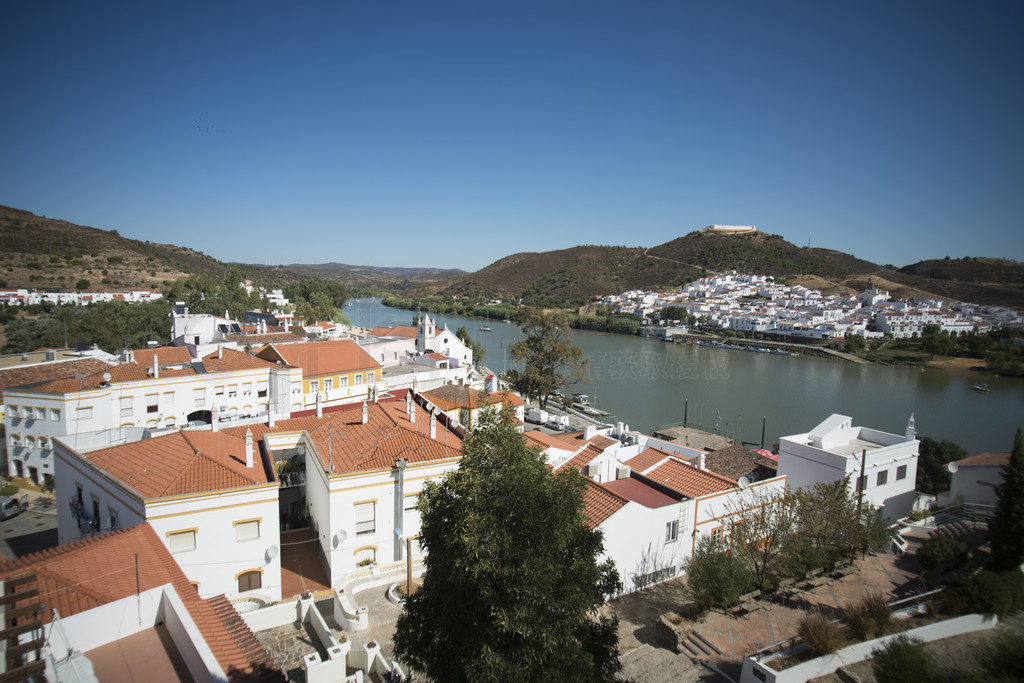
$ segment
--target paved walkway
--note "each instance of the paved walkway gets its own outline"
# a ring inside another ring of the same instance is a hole
[[[316,537],[312,529],[305,528],[281,532],[281,567],[282,597],[287,598],[309,592],[323,591],[329,588],[329,580]]]

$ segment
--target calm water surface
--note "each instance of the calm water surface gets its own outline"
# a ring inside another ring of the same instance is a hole
[[[574,330],[573,336],[588,358],[592,381],[570,391],[589,394],[594,405],[613,414],[609,421],[620,420],[643,432],[682,422],[686,411],[688,424],[723,433],[740,441],[760,443],[763,418],[766,422],[765,443],[769,448],[780,436],[808,431],[832,413],[850,415],[856,424],[902,434],[911,413],[915,414],[919,435],[955,441],[972,453],[1010,450],[1016,428],[1024,425],[1024,380],[987,377],[988,394],[968,389],[977,379],[930,370],[868,366],[804,356],[793,357],[665,343],[655,339]],[[517,326],[489,320],[490,332],[481,331],[482,320],[431,314],[442,327],[446,322],[453,331],[463,325],[486,349],[484,364],[498,373],[512,366],[505,351],[508,344],[524,336]],[[414,312],[382,306],[377,299],[354,299],[345,311],[354,324],[364,326],[411,324]]]

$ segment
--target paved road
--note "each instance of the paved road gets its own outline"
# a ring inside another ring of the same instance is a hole
[[[40,509],[31,504],[29,509],[14,517],[0,522],[0,553],[6,559],[13,559],[58,545],[57,521],[56,510],[52,506],[48,509]]]

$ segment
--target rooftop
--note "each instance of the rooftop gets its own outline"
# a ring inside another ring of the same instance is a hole
[[[657,508],[677,502],[670,496],[632,477],[628,477],[607,482],[603,485],[608,489],[624,498],[649,508]]]
[[[672,458],[646,473],[645,476],[674,490],[690,498],[694,498],[739,487],[737,482],[712,472],[705,471],[676,459]]]

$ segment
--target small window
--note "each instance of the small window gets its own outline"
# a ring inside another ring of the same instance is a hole
[[[120,413],[121,417],[131,417],[133,413],[133,396],[120,397]]]
[[[301,384],[302,383],[292,383],[292,387],[291,391],[293,395],[302,393]]]
[[[262,576],[260,572],[255,570],[242,573],[238,577],[238,591],[243,592],[260,589],[262,585]]]
[[[154,413],[158,412],[158,394],[148,394],[145,396],[147,413]]]
[[[346,389],[347,389],[348,385],[348,379],[347,375],[339,378],[339,388]]]
[[[876,478],[876,485],[879,486],[885,485],[887,482],[888,474],[888,470],[884,470],[877,473]]]
[[[907,465],[902,465],[897,467],[896,476],[896,480],[901,480],[907,477]]]
[[[867,476],[863,475],[858,477],[856,484],[856,491],[862,491],[866,489],[867,481]]]
[[[367,383],[374,383],[375,381],[375,373],[373,372],[368,372],[366,376],[367,378]]]
[[[718,527],[712,530],[711,535],[715,543],[722,543],[724,540],[724,527]]]
[[[675,542],[678,538],[678,520],[674,520],[666,523],[666,533],[665,542]]]
[[[38,443],[40,449],[46,449],[50,446],[48,438],[44,436],[40,436]]]
[[[413,494],[408,494],[404,496],[404,511],[415,511],[418,503],[418,499],[419,495],[417,492]]]
[[[247,382],[242,384],[242,392],[243,396],[251,396],[252,390],[252,382]]]
[[[10,404],[7,408],[9,413],[12,418],[19,418],[20,416],[19,407],[16,405]]]
[[[194,391],[194,406],[197,408],[201,408],[205,406],[205,388],[195,388]]]
[[[263,398],[267,397],[268,393],[268,381],[257,381],[257,393],[258,397]]]
[[[237,384],[229,384],[228,387],[228,397],[237,397]]]
[[[363,378],[362,374],[355,374],[354,377],[354,385],[356,386],[360,386],[363,382]]]
[[[21,437],[17,434],[12,434],[10,437],[11,447],[17,447],[21,445]]]
[[[196,548],[196,530],[184,530],[186,531],[171,532],[167,534],[169,545],[169,550],[173,553],[192,551]]]
[[[260,520],[250,520],[235,523],[236,541],[247,541],[260,539]]]
[[[333,386],[333,380],[332,378],[328,378],[324,380],[324,391],[328,391],[332,390]]]
[[[92,407],[81,407],[76,409],[76,420],[88,420],[92,418]]]
[[[61,410],[55,408],[50,410],[50,417],[51,421],[61,421]]]
[[[175,399],[175,391],[163,392],[163,400],[165,407],[169,408],[172,407]]]
[[[319,380],[311,380],[309,383],[309,392],[312,393],[319,391]]]
[[[375,531],[375,501],[363,502],[355,504],[356,533],[359,534],[371,533]]]
[[[220,386],[215,386],[215,396],[218,397],[223,397],[224,395],[224,386],[222,385],[218,385]]]
[[[42,407],[37,407],[35,410],[36,419],[42,420],[46,420],[46,409]]]

